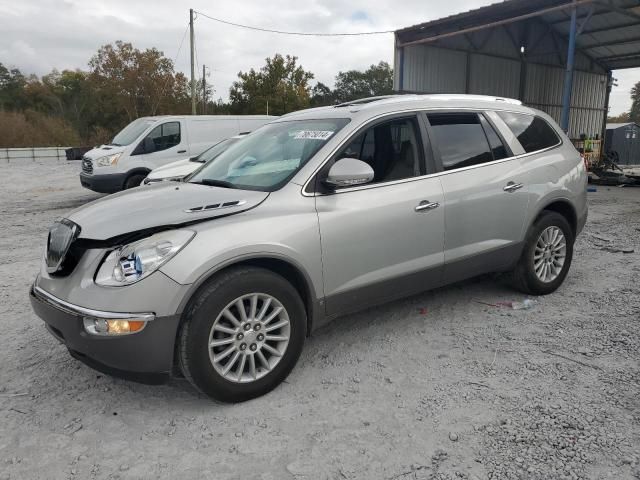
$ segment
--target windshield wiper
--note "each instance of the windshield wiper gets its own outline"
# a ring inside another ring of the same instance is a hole
[[[202,180],[194,182],[189,182],[192,183],[218,187],[234,189],[237,188],[233,183],[226,181],[211,179],[202,179]]]

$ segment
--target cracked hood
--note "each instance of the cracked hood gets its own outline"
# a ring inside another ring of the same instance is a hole
[[[269,194],[265,192],[231,189],[189,183],[163,182],[159,184],[136,188],[108,196],[88,204],[70,213],[67,218],[81,227],[79,238],[95,240],[104,240],[132,232],[158,227],[177,225],[205,220],[237,213],[253,208],[266,199]]]

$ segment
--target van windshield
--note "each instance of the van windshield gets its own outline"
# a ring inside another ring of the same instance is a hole
[[[274,191],[280,188],[336,133],[348,123],[350,119],[302,120],[272,123],[263,126],[219,155],[216,160],[205,165],[188,178],[188,182],[242,189],[265,191]]]
[[[109,144],[109,145],[120,146],[127,146],[136,140],[146,129],[157,121],[157,119],[147,118],[140,118],[133,121],[117,134]]]

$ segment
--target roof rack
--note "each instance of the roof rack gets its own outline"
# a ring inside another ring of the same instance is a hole
[[[445,100],[464,100],[487,101],[495,101],[502,102],[510,104],[518,105],[522,105],[522,101],[515,99],[502,97],[498,97],[486,95],[460,94],[435,94],[430,96],[432,96],[438,99]]]
[[[398,95],[385,95],[381,96],[376,96],[363,98],[355,100],[334,105],[334,108],[353,106],[371,103],[377,101],[390,98],[396,97]]]

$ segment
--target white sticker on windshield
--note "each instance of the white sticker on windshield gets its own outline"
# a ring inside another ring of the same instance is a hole
[[[307,130],[303,130],[296,133],[293,139],[309,139],[322,140],[326,140],[332,136],[334,132],[332,131],[325,131]]]

